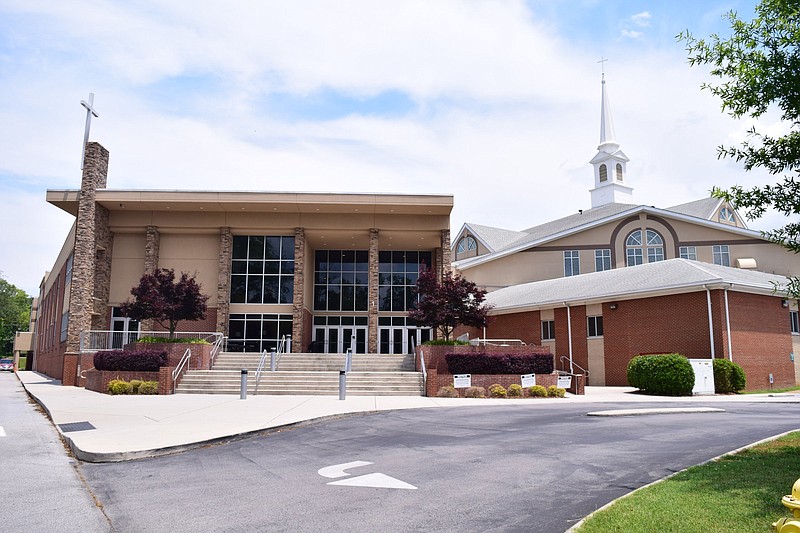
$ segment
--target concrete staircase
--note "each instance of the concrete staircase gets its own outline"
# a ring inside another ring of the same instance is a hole
[[[339,372],[344,366],[345,356],[341,354],[303,354],[282,354],[276,372],[269,371],[269,358],[259,380],[257,395],[339,395]],[[376,395],[419,396],[425,394],[422,374],[414,371],[414,355],[355,354],[352,360],[352,370],[347,375],[347,395]],[[242,368],[248,369],[248,394],[256,394],[256,373],[261,353],[222,352],[218,355],[212,370],[191,370],[186,372],[176,388],[176,393],[225,394],[240,394]]]

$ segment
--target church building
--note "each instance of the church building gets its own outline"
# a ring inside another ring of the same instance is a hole
[[[800,384],[800,332],[798,326],[798,301],[787,299],[779,289],[786,284],[786,276],[800,276],[800,257],[749,229],[734,208],[723,199],[707,198],[666,208],[635,204],[626,165],[629,161],[616,139],[606,86],[602,80],[600,143],[591,162],[594,177],[590,209],[578,209],[573,215],[517,231],[469,223],[463,225],[453,241],[454,269],[490,292],[486,300],[494,306],[487,332],[471,331],[472,336],[513,339],[552,347],[558,368],[588,375],[588,385],[627,385],[625,370],[630,359],[639,354],[677,352],[693,358],[726,357],[744,366],[750,389]]]

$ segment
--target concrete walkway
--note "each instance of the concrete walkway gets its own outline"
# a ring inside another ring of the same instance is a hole
[[[633,394],[633,389],[624,387],[587,387],[585,396],[568,395],[563,399],[469,399],[404,396],[348,396],[344,401],[335,396],[249,396],[244,400],[232,395],[111,396],[76,387],[66,386],[37,372],[21,371],[16,374],[27,391],[46,411],[78,459],[89,462],[111,462],[167,454],[227,439],[290,426],[307,421],[352,414],[416,408],[451,408],[465,406],[507,405],[516,408],[563,402],[596,404],[628,402],[652,403],[655,411],[664,412],[657,404],[715,405],[718,409],[731,402],[784,402],[800,403],[800,393],[723,396],[674,397],[656,397]]]

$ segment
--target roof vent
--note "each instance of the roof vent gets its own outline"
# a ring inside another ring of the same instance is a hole
[[[736,260],[736,264],[737,268],[746,269],[757,269],[757,264],[755,258],[740,258]]]

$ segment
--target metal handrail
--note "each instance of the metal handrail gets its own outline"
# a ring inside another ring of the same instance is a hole
[[[263,369],[266,363],[267,350],[263,350],[256,372],[255,387],[254,394],[257,394],[261,375]]]
[[[173,394],[175,391],[177,378],[181,373],[186,365],[188,370],[188,367],[191,356],[191,349],[187,348],[180,361],[172,373],[172,384]]]
[[[423,378],[423,383],[425,394],[426,396],[427,394],[427,371],[425,363],[424,354],[422,349],[420,349],[420,362],[422,370]]]
[[[498,339],[477,338],[469,340],[470,344],[488,346],[486,345],[497,346],[509,346],[508,342],[509,343],[517,343],[522,346],[524,346],[527,344],[520,339]]]
[[[584,372],[584,375],[588,377],[589,375],[589,371],[578,364],[574,362],[574,360],[573,359],[572,364],[573,366],[577,367]],[[565,356],[561,356],[559,360],[560,362],[564,363],[565,361],[569,361],[569,357]]]

